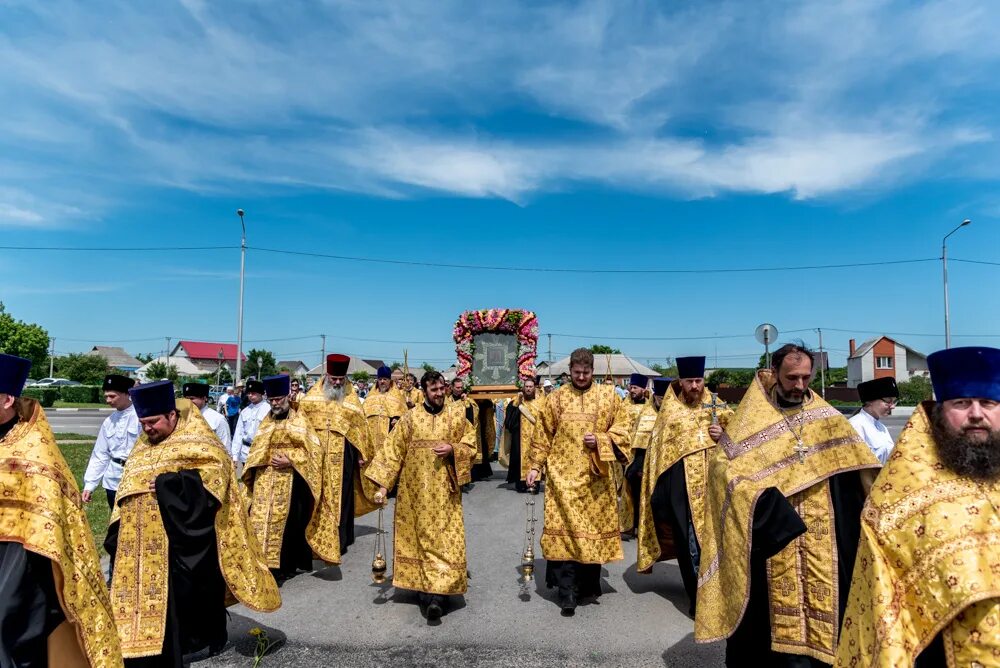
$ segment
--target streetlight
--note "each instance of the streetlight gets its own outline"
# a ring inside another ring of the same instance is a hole
[[[240,287],[238,336],[236,362],[236,374],[235,385],[238,385],[242,379],[242,344],[243,340],[244,304],[245,266],[246,242],[246,233],[244,221],[244,209],[238,209],[237,214],[240,219],[242,231],[241,248]]]
[[[950,348],[950,324],[948,282],[947,257],[947,251],[946,242],[949,237],[961,228],[970,224],[972,220],[966,219],[945,236],[942,241],[943,282],[944,296],[945,345],[945,349]]]

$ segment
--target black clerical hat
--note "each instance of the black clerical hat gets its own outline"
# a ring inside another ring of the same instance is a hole
[[[644,389],[648,386],[648,377],[642,374],[638,373],[631,373],[629,384],[632,385],[638,386]]]
[[[110,374],[104,377],[102,387],[102,391],[107,391],[124,393],[131,389],[135,384],[134,380],[123,375],[117,374]]]
[[[16,397],[20,396],[30,372],[31,360],[8,354],[0,354],[0,393]]]
[[[899,392],[895,379],[892,377],[884,377],[861,383],[857,387],[858,394],[862,402],[869,402],[888,397],[899,398]]]
[[[186,398],[192,397],[199,398],[208,398],[210,389],[208,383],[195,382],[190,383],[185,383],[182,387],[182,396]]]
[[[665,377],[658,377],[653,379],[653,394],[660,397],[664,396],[673,379]]]
[[[264,386],[265,392],[268,398],[272,398],[286,396],[290,394],[290,376],[286,374],[281,374],[263,378],[262,382]]]
[[[253,379],[246,381],[245,390],[248,393],[254,393],[265,394],[265,388],[263,383],[259,380]]]
[[[689,378],[703,378],[705,370],[705,356],[691,356],[689,357],[680,357],[676,358],[676,365],[678,369],[678,377],[682,379]]]

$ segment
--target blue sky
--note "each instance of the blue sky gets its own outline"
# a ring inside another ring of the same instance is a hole
[[[751,331],[764,320],[813,346],[820,326],[834,363],[843,362],[849,341],[885,331],[925,353],[944,346],[940,261],[845,269],[751,273],[665,274],[472,270],[373,263],[268,253],[265,248],[369,258],[530,268],[619,269],[702,269],[822,265],[940,257],[940,238],[965,217],[975,221],[948,241],[951,258],[1000,263],[999,116],[1000,14],[989,2],[704,2],[466,3],[454,2],[204,3],[0,3],[0,246],[74,247],[229,246],[227,250],[143,252],[0,251],[1,299],[18,318],[42,323],[64,353],[118,340],[131,352],[160,351],[166,337],[234,341],[237,321],[239,222],[234,210],[245,208],[249,244],[245,339],[284,357],[318,361],[321,332],[330,350],[395,360],[407,341],[411,359],[445,366],[455,357],[449,331],[456,315],[467,308],[510,306],[534,309],[557,357],[590,342],[610,343],[643,360],[702,353],[733,367],[751,364],[760,351]],[[953,344],[1000,344],[1000,266],[955,262],[950,265]]]

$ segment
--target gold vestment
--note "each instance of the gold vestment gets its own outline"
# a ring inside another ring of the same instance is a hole
[[[152,445],[144,434],[140,435],[125,465],[110,523],[119,522],[117,551],[111,591],[112,604],[124,656],[130,658],[159,655],[163,646],[166,620],[169,570],[169,544],[156,497],[150,486],[160,474],[191,470],[197,471],[207,492],[220,503],[214,522],[221,572],[227,584],[227,606],[238,602],[255,611],[271,612],[281,606],[280,594],[249,524],[245,498],[237,483],[232,460],[227,452],[218,446],[217,437],[200,412],[188,399],[177,399],[178,421],[174,432],[158,445]]]
[[[731,419],[710,463],[695,623],[695,642],[712,642],[727,638],[738,628],[750,594],[751,527],[758,498],[767,488],[776,487],[797,511],[808,530],[767,561],[768,587],[771,615],[771,646],[774,652],[803,655],[828,663],[833,663],[838,631],[838,559],[833,505],[828,479],[838,473],[879,467],[879,461],[841,413],[812,392],[799,408],[780,410],[773,399],[774,379],[770,371],[760,370]]]
[[[381,392],[376,387],[368,395],[363,403],[363,411],[366,418],[373,447],[373,454],[381,449],[389,435],[392,421],[397,420],[408,410],[401,396],[391,391]]]
[[[464,594],[467,589],[467,569],[461,487],[470,482],[475,443],[472,428],[459,404],[446,405],[439,414],[432,414],[422,405],[408,411],[393,430],[384,447],[377,455],[365,474],[377,485],[390,489],[398,482],[394,521],[394,563],[393,586],[434,594]],[[433,448],[442,443],[452,444],[453,454],[442,458],[433,453]]]
[[[446,407],[458,407],[464,415],[469,408],[471,408],[473,417],[472,425],[475,436],[475,442],[476,452],[473,460],[473,464],[479,464],[483,462],[482,441],[482,436],[480,428],[480,408],[476,401],[469,398],[458,400],[454,399],[452,394],[446,395]]]
[[[874,484],[862,515],[862,534],[837,655],[837,667],[910,667],[937,635],[942,633],[947,666],[1000,666],[1000,481],[979,481],[956,474],[940,462],[929,418],[934,402],[926,402],[917,408]]]
[[[342,479],[346,445],[348,441],[360,452],[362,459],[366,462],[364,467],[354,466],[354,485],[355,517],[360,517],[376,509],[373,499],[375,491],[363,473],[375,454],[375,449],[361,403],[350,382],[344,382],[344,399],[340,402],[327,400],[324,393],[325,376],[313,386],[298,405],[299,412],[305,415],[320,440],[322,448],[323,476],[322,511],[339,524],[343,483]],[[336,548],[329,556],[328,563],[341,564],[339,534],[335,532],[332,538],[336,543]]]
[[[626,406],[610,386],[592,385],[584,391],[567,384],[548,396],[541,414],[541,427],[535,429],[531,447],[528,451],[529,467],[540,471],[544,468],[547,477],[544,508],[544,527],[540,541],[544,556],[549,560],[566,560],[584,563],[605,563],[623,558],[621,543],[617,493],[611,467],[623,464],[618,457],[619,453],[626,463],[630,460],[629,433],[630,422]],[[589,432],[597,437],[597,448],[592,450],[584,445],[583,438]]]
[[[673,381],[665,394],[646,453],[640,498],[637,558],[637,570],[647,574],[655,562],[661,559],[661,546],[650,503],[658,480],[671,467],[683,460],[688,501],[695,533],[700,546],[704,541],[704,519],[709,463],[713,457],[716,444],[709,438],[708,429],[712,422],[712,411],[702,406],[712,400],[711,393],[705,388],[696,406],[687,406],[681,397],[679,381]],[[719,423],[724,429],[733,413],[728,407],[718,411]]]
[[[65,620],[48,637],[48,660],[50,666],[84,666],[113,668],[122,666],[122,653],[100,562],[75,479],[56,443],[43,409],[36,400],[22,397],[14,401],[19,420],[8,434],[0,440],[0,541],[18,543],[26,550],[50,559],[54,583]]]
[[[529,467],[527,454],[534,437],[534,433],[540,424],[539,420],[547,398],[539,389],[532,400],[527,400],[520,394],[508,403],[506,407],[506,411],[518,411],[520,424],[520,480],[525,481]],[[511,435],[504,429],[502,436],[498,462],[505,467],[509,467],[511,448]]]
[[[312,514],[306,530],[306,539],[316,556],[327,562],[339,557],[339,515],[332,517],[323,513],[323,506],[317,501],[321,499],[323,478],[322,448],[319,439],[306,418],[292,408],[286,418],[276,421],[270,413],[262,422],[252,443],[241,477],[251,494],[250,524],[261,546],[268,566],[275,569],[280,568],[281,548],[292,499],[293,476],[296,472],[304,479],[310,490],[313,499]],[[293,465],[281,470],[270,465],[271,457],[280,453],[288,457]]]

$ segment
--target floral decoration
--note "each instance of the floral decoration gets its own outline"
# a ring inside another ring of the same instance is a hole
[[[495,308],[491,309],[472,310],[462,313],[456,321],[453,332],[458,360],[457,377],[470,380],[475,349],[473,337],[478,334],[489,332],[515,334],[518,342],[517,359],[518,377],[522,379],[535,376],[538,334],[538,321],[534,312],[518,309]]]

